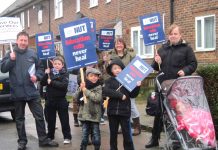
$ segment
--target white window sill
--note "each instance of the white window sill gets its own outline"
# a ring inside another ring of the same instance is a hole
[[[217,48],[212,48],[210,49],[197,49],[193,52],[199,53],[200,52],[209,52],[217,50],[215,49]]]
[[[98,6],[98,4],[96,5],[90,6],[89,9],[94,8]]]
[[[58,17],[53,18],[56,20],[62,18],[64,16],[60,16]]]

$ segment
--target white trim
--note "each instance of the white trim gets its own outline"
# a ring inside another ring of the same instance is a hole
[[[213,15],[209,15],[205,16],[195,17],[195,43],[196,51],[194,52],[212,51],[214,51],[216,48],[216,18],[214,13]],[[207,17],[213,17],[214,19],[214,40],[213,38],[214,42],[214,47],[212,48],[205,48],[205,34],[204,30],[205,28],[204,24],[205,18],[209,18]],[[197,28],[198,30],[197,26],[198,28],[197,23],[199,20],[201,24],[201,35],[202,33],[201,38],[202,38],[201,41],[201,47],[198,47],[198,33]]]
[[[111,2],[111,0],[106,0],[105,4],[106,2],[106,4]]]
[[[76,13],[80,12],[81,2],[80,4],[81,1],[80,0],[76,0]]]
[[[20,17],[22,28],[23,29],[25,29],[25,16],[24,12],[21,12]]]
[[[30,25],[30,21],[29,8],[27,11],[27,26],[29,29]]]
[[[43,10],[38,10],[38,15],[37,13],[38,19],[38,24],[42,24],[43,20]]]
[[[143,38],[141,34],[141,27],[139,26],[135,26],[137,27],[131,27],[131,47],[134,48],[136,52],[136,55],[142,58],[143,59],[154,58],[154,47],[153,45],[151,46],[152,52],[153,53],[141,55],[140,51],[138,50],[143,49],[143,51],[145,50],[146,46],[144,44]],[[134,45],[133,32],[138,32],[137,43],[138,49],[135,49],[134,47],[133,43]],[[143,47],[139,47],[142,45],[143,45]],[[141,40],[142,38],[142,42],[141,44]]]
[[[92,8],[98,6],[98,0],[89,0],[90,6],[89,4],[89,8]]]
[[[54,15],[55,19],[57,19],[63,17],[63,0],[54,0]]]

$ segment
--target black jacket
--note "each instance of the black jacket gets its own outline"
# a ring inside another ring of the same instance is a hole
[[[110,98],[108,104],[108,106],[107,111],[108,115],[114,115],[125,116],[130,117],[131,113],[131,105],[130,98],[135,98],[138,94],[140,89],[141,88],[137,87],[130,93],[125,87],[121,87],[117,92],[116,90],[122,85],[114,78],[116,77],[110,77],[109,79],[105,81],[105,85],[103,89],[103,95]],[[123,95],[125,95],[127,98],[124,100],[122,100]]]
[[[14,50],[16,56],[16,60],[14,60],[14,61],[10,59],[10,52],[6,54],[1,63],[1,71],[4,73],[9,72],[10,85],[11,89],[11,96],[13,100],[30,100],[35,99],[40,97],[39,91],[38,90],[30,79],[30,75],[28,71],[29,67],[35,64],[36,71],[35,75],[36,75],[38,82],[42,78],[44,74],[43,67],[42,63],[41,63],[36,54],[33,50],[27,49],[24,51],[19,50],[16,46]]]
[[[175,79],[179,77],[177,74],[179,70],[183,70],[185,73],[185,75],[191,75],[196,70],[197,66],[197,61],[194,53],[191,47],[183,40],[179,44],[175,45],[170,45],[168,41],[167,43],[162,45],[162,47],[158,50],[158,54],[159,54],[162,60],[162,62],[160,66],[161,70],[160,71],[158,65],[154,60],[152,66],[155,70],[159,71],[164,72],[164,76],[161,76],[160,78],[160,82],[170,79]]]
[[[69,79],[69,75],[65,68],[61,69],[63,70],[60,70],[59,74],[55,75],[54,75],[51,70],[50,75],[51,83],[48,85],[47,81],[48,77],[48,75],[46,74],[41,81],[41,85],[43,86],[47,86],[46,91],[46,95],[49,101],[50,100],[59,100],[65,98],[67,91]]]

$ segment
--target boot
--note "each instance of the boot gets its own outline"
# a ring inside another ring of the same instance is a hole
[[[79,127],[78,116],[78,114],[73,114],[74,118],[74,125],[75,127]]]
[[[159,146],[158,138],[152,137],[148,143],[149,144],[145,145],[145,148],[150,148],[154,147]]]
[[[94,150],[100,150],[100,145],[94,145]]]
[[[139,117],[131,119],[133,120],[133,126],[134,130],[132,134],[133,136],[137,136],[137,135],[141,134],[141,128],[140,121]]]
[[[83,145],[81,145],[80,148],[80,150],[86,150],[87,148],[87,146]]]

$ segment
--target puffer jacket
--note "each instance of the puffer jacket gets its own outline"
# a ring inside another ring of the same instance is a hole
[[[39,59],[34,51],[34,50],[27,49],[24,51],[19,50],[18,47],[15,47],[14,50],[16,56],[16,60],[11,60],[10,57],[10,52],[6,54],[1,63],[1,71],[4,73],[9,72],[10,85],[11,91],[11,96],[13,100],[30,100],[35,99],[40,97],[39,91],[38,90],[30,79],[30,75],[28,71],[30,67],[34,64],[35,64],[36,71],[35,75],[36,75],[38,81],[40,81],[44,75],[43,66]]]
[[[65,68],[62,68],[59,72],[59,74],[54,75],[51,70],[50,75],[51,83],[49,84],[47,83],[48,75],[46,74],[41,81],[41,85],[43,86],[47,86],[46,91],[46,95],[49,101],[50,100],[63,100],[62,97],[63,99],[66,95],[68,86],[69,79],[69,75]]]
[[[109,99],[107,111],[108,115],[114,115],[125,116],[130,117],[131,113],[131,103],[130,98],[134,98],[137,97],[138,93],[139,93],[140,87],[136,87],[132,92],[129,92],[126,88],[122,86],[119,90],[117,90],[121,85],[116,79],[112,72],[111,71],[113,65],[117,65],[121,67],[122,71],[125,67],[121,60],[119,59],[113,59],[106,69],[108,74],[111,76],[110,78],[105,81],[105,84],[103,90],[103,94],[105,97],[109,97],[111,99]],[[122,100],[123,95],[127,96],[125,100]]]
[[[131,103],[130,98],[134,98],[137,97],[138,94],[140,89],[141,88],[137,87],[131,92],[129,92],[126,88],[122,86],[119,90],[117,90],[121,85],[116,79],[115,77],[110,77],[109,79],[105,81],[104,92],[103,91],[104,95],[105,96],[110,98],[108,103],[107,112],[108,115],[112,115],[125,116],[130,117],[131,113]],[[123,95],[127,96],[125,100],[122,100]]]
[[[159,71],[164,72],[164,75],[160,77],[160,82],[165,81],[163,80],[175,79],[179,77],[177,73],[178,73],[179,70],[183,70],[186,76],[187,75],[191,75],[196,70],[197,66],[197,61],[194,53],[191,47],[183,40],[176,45],[170,45],[170,43],[168,41],[167,43],[162,45],[162,47],[158,50],[158,54],[159,54],[162,60],[162,62],[160,66],[161,70],[159,70],[158,64],[154,61],[153,60],[152,66],[155,70]]]
[[[101,118],[101,114],[102,94],[102,86],[100,85],[97,86],[91,89],[86,89],[84,93],[87,99],[87,103],[85,103],[82,105],[80,105],[78,116],[78,119],[81,121],[86,121],[97,122],[99,123]],[[79,96],[80,90],[79,90],[75,93],[74,98],[78,98]]]
[[[112,60],[118,58],[120,58],[124,65],[127,66],[136,55],[135,51],[133,50],[135,49],[129,48],[125,48],[124,51],[124,55],[121,57],[118,56],[115,49],[109,52],[110,56],[110,57]]]

